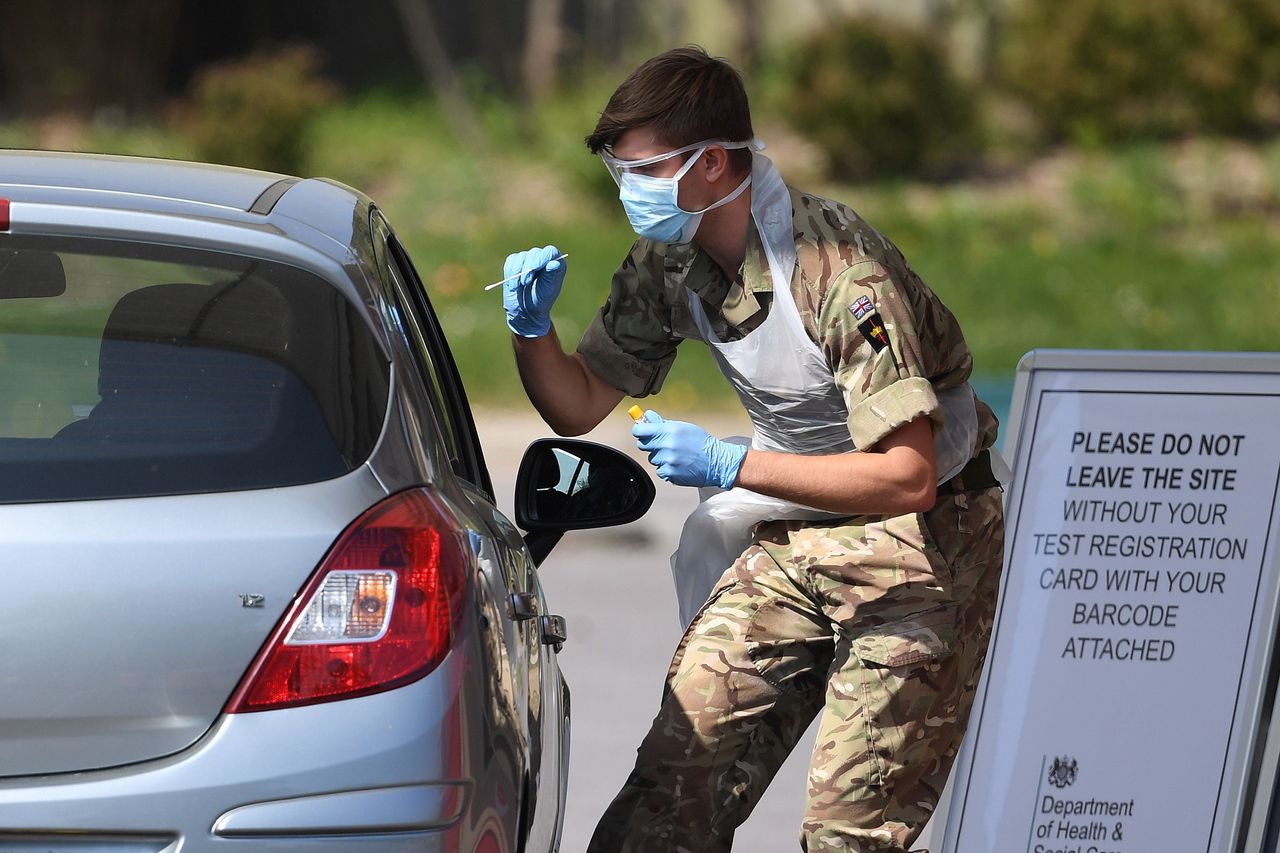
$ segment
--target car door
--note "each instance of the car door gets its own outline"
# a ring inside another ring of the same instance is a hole
[[[498,511],[465,393],[450,352],[427,295],[402,245],[380,215],[375,214],[375,255],[385,267],[406,313],[406,332],[416,352],[423,379],[436,410],[453,470],[493,538],[487,543],[477,543],[481,563],[486,563],[495,585],[500,576],[510,603],[504,614],[513,688],[524,711],[522,722],[527,775],[523,803],[523,819],[528,831],[527,851],[554,850],[557,844],[565,787],[567,736],[567,696],[550,637],[544,638],[544,618],[549,613],[534,567],[517,528]]]

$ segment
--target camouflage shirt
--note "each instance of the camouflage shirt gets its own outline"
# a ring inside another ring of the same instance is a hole
[[[826,357],[835,380],[844,393],[850,432],[856,448],[866,449],[920,415],[941,420],[936,392],[960,385],[970,377],[973,359],[955,317],[911,268],[897,248],[849,208],[839,203],[790,189],[798,261],[790,287],[804,327]],[[732,281],[696,243],[674,246],[640,238],[614,275],[610,295],[582,337],[577,349],[600,378],[633,397],[657,393],[672,364],[681,339],[700,339],[688,306],[688,290],[700,297],[716,332],[724,341],[739,338],[756,328],[767,314],[774,286],[760,239],[752,223],[744,264]],[[997,424],[989,408],[979,400],[979,441],[976,450],[993,444]]]

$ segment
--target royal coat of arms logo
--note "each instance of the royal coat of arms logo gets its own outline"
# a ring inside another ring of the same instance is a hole
[[[1073,758],[1066,756],[1062,757],[1055,757],[1048,775],[1048,782],[1058,788],[1065,788],[1075,783],[1078,773],[1078,762]]]

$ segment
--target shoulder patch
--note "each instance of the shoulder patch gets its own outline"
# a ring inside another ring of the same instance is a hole
[[[877,312],[873,312],[866,319],[859,323],[858,330],[873,348],[878,353],[888,346],[889,342],[883,321]]]
[[[862,295],[848,308],[856,320],[860,321],[865,317],[875,311],[875,307],[871,299],[867,295]]]

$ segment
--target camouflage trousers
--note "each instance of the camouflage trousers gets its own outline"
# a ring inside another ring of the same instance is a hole
[[[814,716],[822,713],[810,770],[800,848],[809,851],[906,851],[934,809],[961,741],[987,648],[1003,555],[1003,520],[999,488],[956,495],[941,495],[930,512],[883,518],[858,518],[820,529],[811,522],[770,522],[757,529],[757,540],[724,575],[682,639],[671,664],[661,708],[639,749],[635,768],[599,824],[588,849],[593,853],[699,853],[730,850],[733,836]]]

